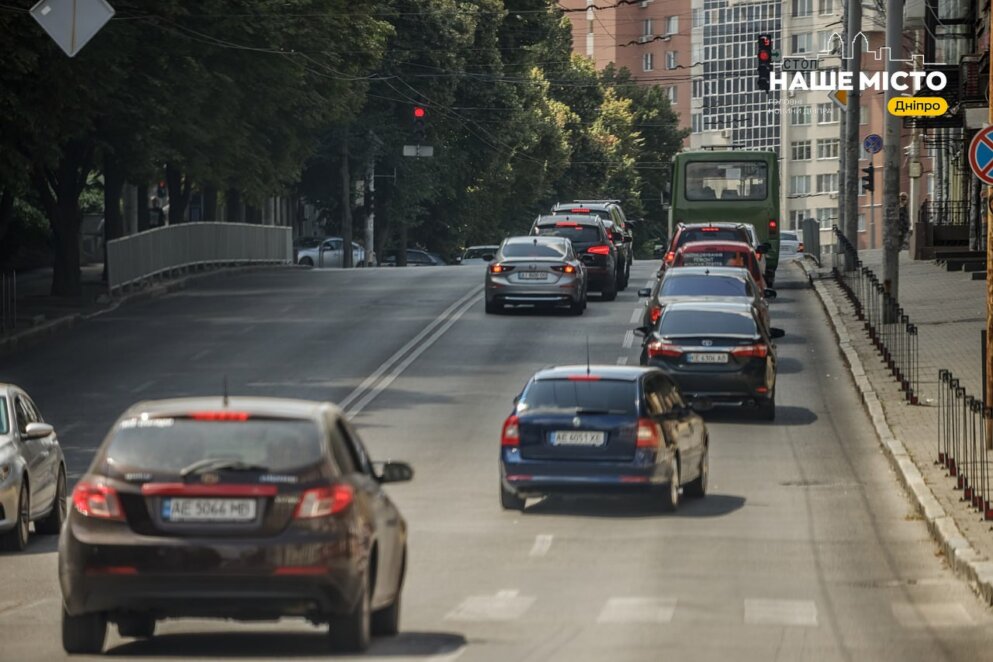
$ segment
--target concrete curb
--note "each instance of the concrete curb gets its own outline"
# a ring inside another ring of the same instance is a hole
[[[828,317],[865,409],[871,420],[880,444],[903,486],[910,496],[918,512],[923,518],[931,535],[941,548],[949,565],[955,574],[969,582],[972,587],[988,604],[993,605],[993,561],[984,560],[962,533],[953,519],[945,510],[925,481],[921,471],[908,454],[904,445],[892,432],[877,394],[866,376],[863,363],[854,348],[837,305],[822,283],[815,279],[810,280]],[[812,273],[808,265],[800,261],[801,267],[809,277]]]
[[[243,267],[218,269],[188,275],[168,281],[162,282],[112,300],[103,308],[89,313],[74,313],[57,318],[0,340],[0,356],[7,355],[37,344],[75,326],[81,322],[112,312],[124,304],[151,299],[186,288],[191,283],[208,278],[273,269],[305,269],[296,265],[251,265]]]

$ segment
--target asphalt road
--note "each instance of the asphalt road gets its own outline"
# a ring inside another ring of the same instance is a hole
[[[219,392],[225,375],[231,392],[331,399],[346,404],[375,459],[408,459],[417,472],[414,482],[389,488],[410,524],[410,558],[400,637],[377,641],[366,658],[390,660],[613,660],[987,660],[993,650],[993,616],[948,569],[898,486],[857,403],[823,313],[796,271],[782,270],[772,320],[789,334],[779,342],[778,419],[771,424],[732,414],[711,415],[711,494],[669,515],[639,499],[553,499],[532,503],[525,513],[502,512],[498,504],[497,455],[500,426],[526,377],[544,365],[585,361],[587,345],[593,362],[637,364],[639,346],[628,332],[640,306],[634,292],[652,274],[649,262],[635,267],[630,288],[611,303],[592,301],[583,318],[548,312],[485,316],[479,291],[483,275],[475,268],[270,271],[215,279],[167,297],[122,308],[4,362],[0,378],[24,385],[59,432],[75,479],[117,414],[133,400]],[[302,623],[242,624],[220,621],[168,621],[151,641],[122,640],[111,628],[108,652],[129,659],[315,659],[325,657],[322,631]],[[61,660],[55,540],[34,537],[27,553],[0,555],[0,660]]]

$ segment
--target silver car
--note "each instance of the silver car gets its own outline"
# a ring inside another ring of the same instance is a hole
[[[499,249],[498,245],[478,245],[476,246],[469,246],[464,252],[462,256],[456,258],[457,264],[464,265],[475,265],[480,266],[488,264],[496,254]]]
[[[571,242],[567,238],[552,236],[519,236],[505,239],[495,257],[487,269],[485,280],[485,310],[489,314],[501,312],[505,306],[525,304],[549,306],[567,305],[573,314],[581,315],[587,304],[586,268],[574,252]]]
[[[34,403],[24,391],[13,385],[0,383],[0,548],[19,552],[27,546],[30,522],[35,522],[35,532],[43,534],[58,534],[66,517],[66,469],[64,456],[52,426],[44,421]]]
[[[297,255],[297,263],[305,266],[328,267],[343,267],[343,239],[339,237],[328,237],[316,246],[299,249]],[[362,266],[365,261],[365,250],[358,244],[352,241],[352,266]]]

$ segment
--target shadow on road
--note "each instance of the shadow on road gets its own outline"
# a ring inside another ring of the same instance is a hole
[[[776,419],[772,421],[767,421],[756,418],[755,410],[751,408],[718,408],[700,413],[708,423],[728,423],[738,425],[775,426],[786,426],[811,425],[818,420],[817,414],[805,407],[782,405],[776,405]]]
[[[203,656],[226,658],[242,657],[274,660],[301,657],[326,656],[330,654],[327,635],[319,632],[236,632],[165,634],[146,640],[131,641],[107,650],[106,655],[129,657],[159,656],[183,658]],[[395,637],[376,639],[366,653],[356,657],[361,659],[421,656],[428,657],[455,653],[467,643],[461,634],[438,632],[403,632]]]
[[[803,363],[797,359],[789,357],[778,357],[776,367],[778,375],[791,374],[797,374],[803,371],[804,367]]]
[[[0,551],[0,558],[7,556],[13,557],[40,554],[47,554],[57,552],[58,546],[58,536],[54,535],[42,535],[32,532],[29,537],[27,546],[23,551],[17,552]]]
[[[684,498],[675,513],[665,512],[661,507],[661,495],[589,496],[553,496],[547,497],[526,509],[525,516],[569,516],[617,518],[652,518],[668,516],[695,518],[724,516],[742,508],[746,501],[744,497],[719,494],[709,494],[703,499],[692,499]]]

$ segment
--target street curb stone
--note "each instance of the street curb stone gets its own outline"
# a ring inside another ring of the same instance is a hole
[[[869,415],[878,440],[904,488],[912,498],[918,512],[923,518],[931,535],[939,545],[951,569],[961,578],[966,580],[974,590],[988,604],[993,605],[993,561],[984,560],[962,533],[952,517],[947,513],[925,481],[923,475],[908,453],[902,441],[895,436],[887,421],[877,394],[868,380],[861,360],[852,346],[837,305],[822,283],[813,278],[813,287],[828,317],[867,414]],[[808,265],[801,261],[800,266],[809,277],[813,273]]]

